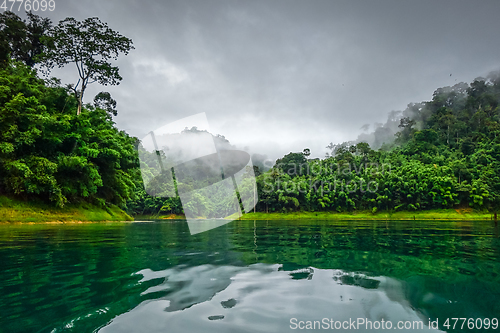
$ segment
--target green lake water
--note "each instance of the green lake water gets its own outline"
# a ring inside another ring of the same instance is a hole
[[[500,316],[500,230],[492,221],[470,222],[278,221],[236,221],[200,234],[190,235],[186,221],[156,221],[139,223],[44,225],[0,225],[0,332],[101,332],[163,332],[292,332],[308,330],[292,329],[293,323],[328,320],[344,322],[351,320],[390,321],[394,325],[400,321],[423,321],[423,329],[391,329],[395,332],[500,332],[500,327],[476,329],[460,328],[460,321],[454,329],[443,326],[447,318],[472,318],[484,323]],[[381,332],[385,330],[360,325],[359,329],[327,329],[331,331]],[[438,323],[436,328],[428,328],[429,322]]]

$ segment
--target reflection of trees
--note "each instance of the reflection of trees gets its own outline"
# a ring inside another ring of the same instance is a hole
[[[77,226],[8,226],[0,234],[0,261],[3,265],[0,275],[3,286],[2,293],[5,301],[0,304],[0,310],[6,318],[13,319],[27,332],[36,331],[47,327],[62,326],[69,320],[94,314],[105,307],[110,308],[93,323],[105,324],[118,314],[126,312],[146,300],[163,297],[167,291],[159,289],[151,294],[144,291],[166,282],[162,276],[138,283],[142,276],[133,274],[147,268],[154,272],[171,269],[184,265],[184,269],[191,272],[190,268],[210,264],[216,269],[221,266],[246,266],[257,263],[277,264],[293,279],[309,283],[308,279],[314,279],[319,269],[342,271],[342,275],[332,271],[331,280],[342,284],[385,293],[391,300],[415,309],[425,318],[465,317],[470,318],[491,317],[500,313],[498,299],[500,292],[499,238],[488,224],[442,222],[438,225],[414,224],[410,225],[403,222],[368,222],[279,221],[271,222],[255,221],[234,221],[229,224],[207,232],[191,236],[186,222],[168,222],[152,224],[92,224]],[[75,323],[74,331],[93,331],[96,327],[83,327]]]
[[[117,315],[127,311],[149,298],[156,298],[158,294],[142,294],[147,288],[160,284],[163,280],[153,280],[138,284],[141,276],[133,274],[147,267],[155,271],[181,265],[198,266],[217,259],[220,265],[226,264],[241,265],[238,254],[229,251],[228,237],[220,227],[217,234],[207,232],[191,237],[186,222],[151,224],[121,224],[47,225],[14,226],[0,229],[0,261],[2,265],[0,276],[2,283],[2,301],[0,305],[2,316],[9,319],[2,328],[9,332],[29,332],[50,331],[55,327],[63,327],[72,320],[83,319],[71,323],[72,328],[65,328],[64,332],[91,332],[105,324]],[[219,255],[213,255],[213,251],[219,251]]]
[[[305,221],[281,221],[271,222],[273,227],[256,227],[256,246],[249,240],[254,238],[253,221],[235,221],[232,239],[247,263],[262,262],[283,264],[282,270],[289,270],[292,278],[310,278],[309,268],[338,269],[350,273],[337,277],[338,282],[367,288],[372,287],[383,289],[390,298],[419,310],[426,318],[468,317],[493,317],[500,312],[500,305],[497,300],[500,295],[500,267],[498,263],[498,238],[472,236],[475,235],[489,235],[492,231],[489,224],[462,222],[458,224],[442,222],[442,226],[426,228],[424,224],[412,225],[396,222],[390,224],[390,228],[386,229],[385,223],[371,222],[367,225],[352,224],[348,222],[339,222],[334,225],[329,222],[317,222],[313,225],[305,225]],[[387,284],[377,285],[378,276],[389,277],[398,282],[391,287]]]

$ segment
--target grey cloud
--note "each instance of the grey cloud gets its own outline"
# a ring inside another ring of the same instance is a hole
[[[56,11],[50,14],[55,21],[71,15],[79,19],[95,15],[119,32],[133,39],[136,49],[129,56],[120,58],[118,62],[124,80],[119,87],[92,87],[87,96],[107,89],[118,102],[118,126],[139,137],[162,124],[200,112],[206,112],[214,132],[225,135],[231,142],[275,157],[307,147],[311,148],[313,156],[323,156],[327,143],[356,139],[363,124],[385,121],[390,110],[403,110],[408,103],[430,99],[436,88],[474,79],[500,67],[499,21],[500,3],[496,1],[467,2],[449,1],[271,1],[148,1],[112,0],[104,1],[89,0],[58,2]],[[74,73],[67,69],[63,75],[63,82],[74,82]]]

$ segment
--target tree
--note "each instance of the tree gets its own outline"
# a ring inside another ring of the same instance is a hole
[[[416,122],[412,119],[409,117],[404,117],[400,119],[400,123],[397,127],[402,128],[402,131],[397,133],[398,134],[398,138],[402,140],[402,142],[407,142],[411,136],[414,130],[412,127],[414,126]]]
[[[26,48],[22,59],[25,64],[32,67],[38,62],[38,56],[44,52],[46,46],[42,43],[42,39],[48,32],[52,27],[52,23],[50,19],[41,17],[31,13],[32,12],[26,12],[29,20],[26,24],[27,29]]]
[[[303,175],[309,173],[309,166],[306,158],[303,153],[294,153],[290,152],[290,153],[286,155],[282,158],[277,160],[275,167],[281,169],[281,171],[293,177]]]
[[[8,11],[0,14],[0,60],[6,61],[10,58],[24,62],[27,66],[32,67],[37,63],[37,56],[43,52],[45,47],[41,40],[47,33],[52,26],[51,20],[47,18],[43,18],[30,12],[26,12],[29,21],[23,20],[13,12]]]
[[[22,44],[25,38],[26,34],[26,25],[15,13],[8,11],[0,14],[0,61],[5,62],[11,57],[15,57],[14,53],[18,50],[22,49]]]
[[[94,98],[94,107],[102,109],[115,116],[117,116],[116,104],[118,104],[116,102],[111,96],[109,92],[99,92]]]
[[[36,198],[51,202],[55,205],[61,207],[67,202],[74,203],[83,201],[102,204],[106,202],[124,206],[126,200],[132,198],[136,183],[133,181],[139,177],[137,152],[134,146],[136,139],[129,136],[115,127],[110,115],[104,109],[96,109],[89,113],[85,108],[80,116],[63,112],[66,101],[70,104],[77,105],[74,98],[65,88],[48,86],[46,82],[36,76],[36,72],[28,67],[19,63],[14,65],[10,64],[0,72],[0,192],[21,197],[27,200]]]
[[[364,142],[360,142],[356,144],[356,151],[360,153],[362,156],[366,158],[367,155],[372,151],[368,143]]]
[[[72,89],[78,101],[78,107],[77,116],[81,113],[83,97],[88,84],[97,82],[103,85],[118,85],[122,79],[118,67],[112,65],[109,60],[116,60],[120,53],[128,54],[133,47],[132,40],[109,28],[107,24],[100,21],[97,17],[92,17],[79,22],[73,18],[67,18],[59,22],[59,24],[51,30],[51,35],[43,39],[48,48],[42,57],[45,66],[49,71],[56,66],[60,68],[70,63],[75,63],[78,71],[79,79]]]

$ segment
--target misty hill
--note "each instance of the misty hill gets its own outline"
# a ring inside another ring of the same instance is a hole
[[[451,148],[457,147],[467,137],[475,133],[485,133],[492,122],[498,122],[499,84],[500,72],[492,72],[485,78],[477,78],[470,84],[461,82],[454,85],[440,88],[433,93],[432,100],[409,104],[404,111],[389,111],[386,123],[367,124],[360,128],[366,131],[353,141],[335,145],[331,143],[327,148],[332,149],[332,154],[338,146],[347,146],[361,142],[366,142],[374,149],[382,148],[385,150],[408,141],[416,130],[431,129],[439,133],[439,143],[445,143]],[[484,122],[488,117],[488,125]],[[372,128],[372,132],[367,131]]]
[[[371,210],[374,214],[380,210],[384,211],[446,209],[450,208],[487,210],[496,214],[500,207],[500,73],[492,73],[486,78],[479,78],[468,84],[460,83],[451,87],[440,88],[435,91],[431,101],[411,104],[403,112],[390,112],[386,124],[377,126],[372,133],[360,135],[356,141],[328,145],[332,152],[324,160],[308,160],[304,153],[291,153],[278,160],[274,168],[258,178],[260,192],[258,211],[339,211]]]

